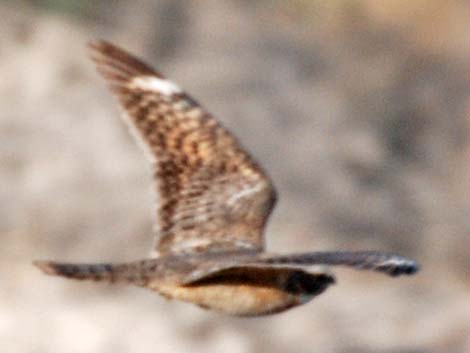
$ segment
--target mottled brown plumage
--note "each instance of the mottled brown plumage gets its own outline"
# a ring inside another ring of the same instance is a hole
[[[158,253],[231,250],[238,248],[261,250],[263,246],[262,233],[267,217],[274,205],[275,193],[270,181],[260,168],[240,146],[234,137],[194,100],[145,64],[109,43],[101,41],[90,44],[92,58],[95,62],[99,71],[107,80],[112,91],[119,101],[132,128],[136,129],[137,134],[151,157],[160,201],[157,217],[159,240],[156,249]],[[163,87],[160,91],[152,86],[152,82],[159,84]],[[166,86],[171,94],[166,94]]]
[[[204,307],[235,315],[253,316],[279,312],[304,303],[325,290],[335,279],[324,269],[312,268],[313,265],[341,265],[384,272],[391,275],[410,274],[417,272],[417,265],[412,261],[393,254],[369,251],[359,252],[320,252],[286,255],[264,253],[264,228],[275,203],[276,193],[268,176],[240,145],[235,138],[192,98],[152,68],[127,52],[105,41],[97,41],[89,44],[91,57],[121,106],[126,121],[151,160],[159,205],[156,217],[156,229],[155,258],[124,264],[73,264],[49,262],[34,262],[46,273],[71,278],[130,283],[152,289],[167,297],[188,301]]]

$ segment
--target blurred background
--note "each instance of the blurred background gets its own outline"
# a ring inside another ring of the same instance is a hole
[[[46,0],[0,1],[0,192],[0,352],[5,353],[169,352],[470,353],[470,2],[462,0],[437,1],[337,0],[188,1],[183,0],[139,1]],[[67,281],[42,275],[31,263],[34,258],[74,261],[125,261],[146,257],[152,244],[152,197],[147,162],[118,118],[118,109],[86,55],[85,42],[98,36],[113,41],[146,59],[196,97],[235,134],[269,172],[281,195],[267,231],[268,248],[274,251],[346,249],[378,249],[396,251],[417,260],[423,268],[418,276],[393,280],[379,274],[337,269],[338,284],[309,304],[276,316],[256,319],[231,318],[178,302],[169,302],[155,294],[138,288]]]

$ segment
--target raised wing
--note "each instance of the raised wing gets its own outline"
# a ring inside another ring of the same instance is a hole
[[[263,229],[275,203],[275,191],[269,179],[252,158],[241,148],[236,139],[193,99],[172,82],[131,54],[105,41],[96,41],[89,44],[92,61],[96,63],[98,71],[105,78],[124,111],[126,120],[151,158],[159,201],[156,226],[157,236],[156,253],[177,252],[228,251],[242,249],[258,251],[264,248]]]

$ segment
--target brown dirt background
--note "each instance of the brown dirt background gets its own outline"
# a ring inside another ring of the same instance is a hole
[[[214,1],[32,1],[0,1],[0,279],[0,353],[172,352],[469,353],[470,347],[470,3],[466,1],[342,0],[320,1]],[[44,276],[31,266],[32,259],[45,258],[73,261],[124,261],[145,257],[151,245],[152,202],[147,163],[118,118],[118,109],[86,56],[85,42],[98,36],[112,40],[149,60],[202,102],[228,127],[269,171],[281,197],[267,231],[269,249],[279,251],[342,249],[387,249],[418,259],[423,269],[417,277],[392,280],[382,275],[338,269],[338,284],[310,304],[273,317],[254,319],[230,318],[179,302],[169,302],[143,289],[71,282]]]

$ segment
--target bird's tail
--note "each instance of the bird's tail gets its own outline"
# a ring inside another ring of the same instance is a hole
[[[144,260],[142,261],[119,264],[111,264],[107,263],[97,264],[80,264],[64,263],[49,261],[35,261],[32,263],[45,273],[49,275],[61,276],[72,279],[83,280],[104,281],[112,283],[118,282],[125,283],[130,283],[143,286],[147,283],[158,266],[157,260]]]

